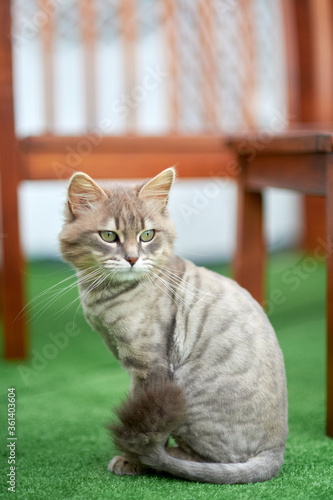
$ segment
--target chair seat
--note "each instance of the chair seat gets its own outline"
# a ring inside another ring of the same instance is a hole
[[[298,130],[296,129],[277,134],[272,134],[269,129],[228,138],[227,143],[232,149],[236,149],[239,155],[253,156],[254,152],[258,155],[283,154],[296,154],[323,153],[328,153],[333,151],[333,125],[331,131],[319,130],[312,131],[304,128]]]
[[[318,196],[327,196],[327,180],[326,176],[328,162],[327,158],[333,151],[333,133],[324,131],[298,130],[293,130],[275,135],[270,135],[266,132],[227,138],[227,144],[234,152],[238,158],[240,169],[240,179],[249,191],[257,191],[269,187],[295,190],[301,193]]]

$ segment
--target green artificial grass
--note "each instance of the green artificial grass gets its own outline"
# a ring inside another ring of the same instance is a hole
[[[1,444],[1,498],[35,499],[189,500],[212,499],[333,499],[333,440],[325,437],[325,265],[295,253],[271,256],[268,275],[267,307],[284,353],[288,380],[289,402],[289,434],[284,465],[278,477],[267,482],[247,485],[216,485],[193,483],[163,475],[128,477],[118,477],[105,470],[115,451],[105,426],[112,416],[112,408],[124,395],[128,386],[128,375],[111,356],[96,333],[91,331],[84,319],[73,289],[62,295],[57,287],[35,300],[30,309],[30,359],[25,362],[2,362],[0,370],[1,384],[0,440]],[[71,274],[66,266],[57,262],[37,262],[30,265],[27,272],[28,296],[34,297]],[[7,473],[9,473],[7,439],[7,387],[16,387],[16,493],[7,492]],[[226,266],[217,266],[216,271],[226,272]],[[62,283],[64,288],[71,280]]]

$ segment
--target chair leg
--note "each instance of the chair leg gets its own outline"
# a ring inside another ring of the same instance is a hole
[[[326,226],[325,219],[326,207],[325,198],[315,196],[305,195],[303,198],[304,220],[304,233],[302,245],[306,252],[313,253],[318,245],[318,236],[324,240],[326,239]]]
[[[2,184],[1,194],[2,198],[2,264],[3,266],[1,279],[3,309],[2,310],[4,337],[4,356],[8,359],[25,359],[27,350],[26,318],[24,314],[20,315],[24,306],[24,285],[23,262],[20,245],[17,196],[17,185],[14,179],[10,179],[10,175],[2,175],[2,181],[6,180],[5,185]]]
[[[263,303],[264,297],[265,277],[264,279],[266,254],[263,235],[262,210],[262,197],[261,193],[251,192],[247,191],[245,187],[242,179],[240,179],[238,187],[237,237],[236,252],[234,262],[234,275],[236,280],[242,287],[246,288],[259,303]]]
[[[326,206],[327,236],[328,249],[327,254],[327,410],[326,431],[328,436],[333,437],[333,155],[328,155],[327,176],[326,183],[327,187]]]
[[[23,359],[26,354],[26,332],[25,317],[17,317],[22,310],[24,303],[23,283],[24,279],[22,266],[23,262],[20,249],[18,215],[18,195],[17,191],[19,178],[19,160],[15,135],[13,97],[12,60],[12,51],[10,34],[11,18],[11,1],[0,1],[0,139],[1,206],[2,232],[1,236],[2,242],[2,262],[1,291],[3,306],[2,310],[4,333],[4,356],[9,359]]]

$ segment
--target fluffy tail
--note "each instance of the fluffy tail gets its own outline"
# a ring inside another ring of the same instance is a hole
[[[182,390],[172,382],[168,380],[159,380],[149,385],[126,400],[120,407],[115,410],[120,422],[108,426],[112,432],[114,444],[121,450],[135,463],[140,463],[157,470],[166,472],[189,480],[220,484],[247,483],[265,481],[277,475],[283,462],[284,449],[269,450],[263,452],[243,463],[214,463],[196,462],[177,459],[167,453],[165,446],[171,433],[186,420],[186,400]]]

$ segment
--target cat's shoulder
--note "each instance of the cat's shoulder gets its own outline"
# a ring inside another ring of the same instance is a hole
[[[208,268],[204,266],[197,265],[190,261],[185,259],[181,259],[183,262],[184,272],[189,276],[197,276],[204,280],[208,280],[208,282],[215,283],[223,284],[231,286],[239,286],[235,281],[230,278]]]
[[[234,301],[238,306],[241,304],[246,304],[252,308],[262,311],[261,307],[248,291],[242,287],[233,279],[203,266],[199,266],[183,258],[184,274],[187,281],[195,281],[198,288],[205,292],[214,293],[229,300]]]

